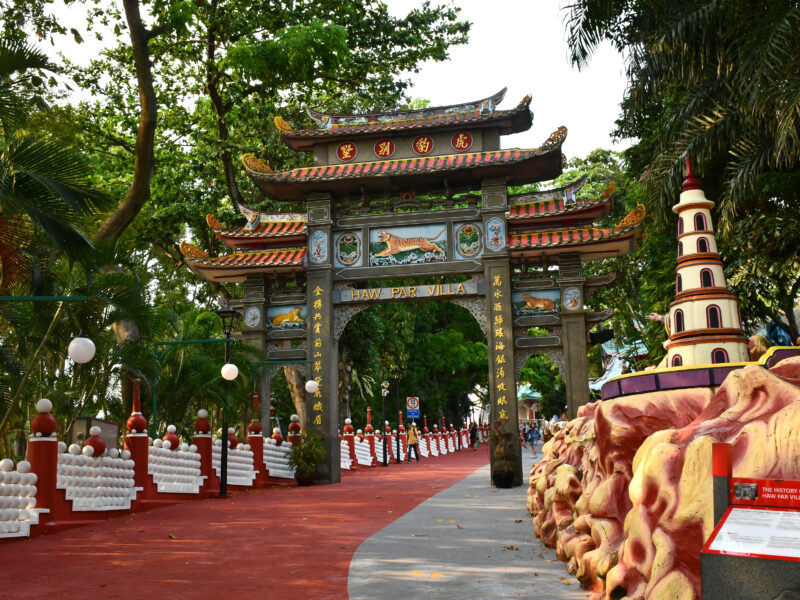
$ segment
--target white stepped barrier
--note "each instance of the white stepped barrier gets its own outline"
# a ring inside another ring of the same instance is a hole
[[[264,462],[270,477],[274,477],[291,479],[294,478],[294,470],[290,467],[288,462],[292,444],[289,442],[284,442],[279,446],[276,445],[276,441],[271,438],[265,439],[263,452]]]
[[[115,449],[109,449],[103,457],[84,456],[79,445],[71,444],[68,453],[58,453],[57,478],[56,489],[64,489],[66,500],[72,500],[72,510],[76,512],[89,511],[130,510],[132,501],[136,498],[137,490],[134,486],[134,461],[130,460],[130,454],[126,449],[120,453]]]
[[[39,512],[35,507],[35,501],[37,477],[35,473],[30,473],[30,463],[21,460],[14,472],[14,462],[10,459],[5,459],[0,462],[0,538],[23,537],[30,536],[30,526],[38,524]]]
[[[204,478],[201,474],[201,461],[200,454],[196,452],[197,448],[193,445],[182,444],[178,450],[167,449],[158,444],[162,440],[153,440],[153,445],[149,447],[148,471],[157,487],[158,492],[165,493],[199,494]]]
[[[446,439],[445,437],[440,435],[439,438],[439,454],[444,455],[448,454],[448,450],[447,446]]]
[[[357,438],[355,440],[355,452],[357,464],[364,466],[372,466],[372,457],[369,444],[365,437],[364,441]]]
[[[418,443],[419,452],[422,457],[428,458],[429,452],[427,441],[424,437],[420,437]]]
[[[448,450],[450,453],[454,453],[456,451],[455,446],[453,439],[453,437],[448,435],[447,438],[447,442]]]
[[[397,440],[392,438],[391,442],[391,456],[396,462],[397,458]],[[403,447],[401,439],[399,447],[400,457],[400,461],[406,461],[406,454]]]
[[[379,441],[376,438],[375,447],[375,452],[378,463],[383,463],[384,450],[383,449],[385,442],[385,438]],[[392,454],[387,445],[387,460],[390,461],[392,460]]]
[[[340,443],[340,469],[350,470],[351,468],[352,461],[350,458],[350,450],[348,442],[346,440],[342,439]]]
[[[253,454],[250,450],[248,444],[240,444],[234,449],[228,448],[227,453],[227,474],[226,483],[229,485],[248,486],[252,486],[256,476],[254,468]],[[218,477],[221,477],[221,440],[215,440],[212,452],[212,465],[215,470]]]
[[[469,437],[467,432],[463,431],[461,433],[461,438],[462,448],[466,448],[469,447]]]
[[[430,446],[429,451],[431,456],[434,457],[438,457],[439,455],[438,446],[435,438],[431,437],[430,442]]]

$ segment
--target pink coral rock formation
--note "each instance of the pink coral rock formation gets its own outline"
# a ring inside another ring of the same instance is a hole
[[[718,390],[699,388],[634,395],[583,406],[576,418],[544,446],[543,458],[531,471],[528,508],[534,517],[535,532],[546,545],[556,548],[559,557],[596,600],[700,599],[700,548],[713,529],[711,445],[715,440],[733,444],[734,477],[800,479],[800,356],[780,362],[769,371],[754,365],[732,372]]]

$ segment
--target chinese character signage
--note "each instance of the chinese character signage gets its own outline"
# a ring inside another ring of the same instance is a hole
[[[355,144],[351,142],[344,142],[338,146],[337,151],[337,156],[340,161],[344,162],[348,162],[353,160],[357,155],[357,148]]]
[[[388,139],[381,139],[376,142],[374,148],[374,152],[376,156],[383,159],[387,159],[394,155],[395,151],[395,144],[392,140]]]
[[[433,149],[433,139],[429,136],[418,136],[413,140],[412,147],[413,151],[418,155],[423,156],[429,154]]]
[[[508,388],[505,379],[507,374],[506,369],[512,369],[508,374],[513,372],[513,368],[509,364],[509,358],[508,351],[512,342],[511,338],[507,333],[507,325],[503,313],[503,303],[508,299],[504,299],[502,275],[498,274],[493,274],[491,281],[490,293],[492,298],[490,315],[491,321],[491,338],[490,342],[494,347],[494,353],[493,364],[489,366],[494,370],[495,378],[494,378],[497,418],[504,420],[509,419],[509,404],[507,396]]]
[[[458,152],[464,152],[468,150],[472,147],[473,143],[472,135],[466,132],[457,132],[452,136],[451,140],[451,144],[453,149]]]
[[[321,426],[324,413],[324,409],[322,401],[323,395],[323,387],[328,384],[324,379],[322,329],[324,325],[324,320],[322,312],[324,289],[318,285],[311,291],[312,299],[312,324],[314,334],[311,352],[311,376],[318,385],[318,389],[314,392],[311,417],[311,421],[313,425]]]

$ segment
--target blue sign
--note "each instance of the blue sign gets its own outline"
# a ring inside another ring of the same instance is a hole
[[[411,419],[412,418],[419,418],[419,410],[418,408],[416,409],[407,409],[407,418]]]

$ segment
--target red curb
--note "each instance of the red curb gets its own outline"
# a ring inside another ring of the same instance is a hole
[[[8,580],[1,594],[6,599],[95,597],[107,599],[139,597],[148,593],[196,599],[242,596],[255,593],[286,598],[347,599],[347,575],[353,554],[363,540],[426,500],[489,462],[486,446],[475,452],[467,450],[421,462],[343,472],[342,484],[324,486],[269,488],[245,492],[226,499],[198,500],[137,513],[52,535],[0,545],[0,562]]]

